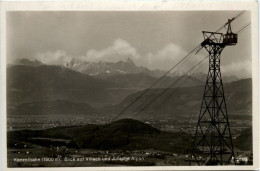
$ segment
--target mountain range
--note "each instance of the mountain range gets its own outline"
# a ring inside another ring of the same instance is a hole
[[[153,77],[157,78],[162,76],[168,71],[164,70],[149,70],[149,69],[142,66],[137,66],[129,57],[128,59],[124,61],[112,62],[85,62],[81,60],[76,59],[72,59],[71,61],[66,63],[64,66],[73,70],[90,75],[100,78],[102,78],[106,79],[116,75],[135,74],[140,74],[138,73],[146,74]],[[193,73],[192,75],[188,75],[201,82],[205,83],[207,76],[205,73],[200,72],[198,73]],[[170,73],[166,75],[173,78],[177,78],[182,76],[185,75],[185,72],[178,71],[172,70],[175,72],[170,72]],[[239,80],[240,79],[235,76],[223,76],[223,79],[226,83]]]
[[[123,89],[117,85],[112,82],[103,80],[65,68],[57,66],[53,66],[43,65],[36,67],[32,66],[18,65],[8,67],[7,72],[7,100],[9,104],[45,101],[66,100],[81,103],[88,103],[93,105],[98,104],[111,104],[120,102],[120,101],[135,90]]]
[[[162,76],[165,72],[166,71],[158,70],[150,70],[144,67],[140,66],[136,66],[132,60],[128,58],[126,61],[110,62],[97,62],[99,63],[91,62],[86,62],[79,60],[73,59],[69,62],[65,64],[65,67],[83,73],[90,75],[101,77],[105,77],[108,75],[113,75],[133,73],[144,73],[151,76],[156,77]]]
[[[72,69],[60,66],[55,66],[45,65],[38,61],[22,60],[15,65],[8,66],[7,71],[7,99],[8,113],[13,114],[43,114],[47,113],[68,114],[89,114],[106,113],[108,114],[117,113],[133,101],[158,79],[145,73],[132,73],[108,75],[104,77],[93,76],[72,70]],[[151,114],[155,116],[167,115],[183,117],[184,115],[196,114],[200,107],[202,97],[204,88],[203,82],[193,76],[183,75],[172,77],[166,77],[160,81],[161,83],[150,90],[136,103],[125,112],[128,113],[134,113],[143,108],[151,101],[151,105],[143,110],[142,113]],[[229,113],[239,115],[243,118],[244,114],[249,115],[252,113],[252,79],[245,79],[243,80],[235,81],[224,85],[227,104]],[[176,81],[180,79],[180,83],[174,85],[169,89],[164,89]],[[156,100],[152,100],[163,91],[167,91]],[[130,60],[128,63],[132,63]]]
[[[100,74],[95,76],[81,73],[65,67],[50,65],[45,65],[39,61],[31,61],[26,59],[16,60],[16,63],[8,66],[7,71],[8,101],[12,103],[46,101],[65,100],[76,102],[88,103],[94,106],[99,106],[115,104],[120,102],[130,94],[141,90],[150,87],[158,78],[149,75],[145,73],[133,73],[104,75]],[[179,77],[165,77],[160,84],[156,85],[157,88],[164,88],[169,86],[173,82],[179,79]],[[179,85],[182,86],[201,85],[202,83],[198,80],[189,76],[184,76],[188,84]],[[136,66],[132,64],[130,66]]]
[[[128,59],[124,61],[112,62],[88,62],[77,59],[73,59],[69,62],[62,64],[58,66],[63,67],[71,69],[75,71],[79,72],[96,77],[96,78],[107,79],[111,78],[111,77],[123,75],[143,74],[156,78],[160,77],[166,73],[168,71],[164,70],[158,70],[160,69],[153,70],[149,70],[149,69],[142,66],[137,66],[129,57]],[[34,66],[47,65],[37,60],[21,59],[17,59],[10,65],[17,65]],[[205,83],[207,76],[207,74],[200,72],[197,72],[187,75],[194,78],[192,79],[196,79],[200,82]],[[167,74],[167,76],[173,78],[177,78],[186,75],[185,72],[172,70],[175,72],[171,72]],[[225,83],[227,83],[239,80],[240,78],[231,75],[227,76],[223,75],[222,78]]]

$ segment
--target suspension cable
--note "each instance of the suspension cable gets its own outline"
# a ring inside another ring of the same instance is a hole
[[[248,26],[252,24],[250,23],[240,29],[237,33],[238,34],[248,27]]]
[[[142,93],[134,100],[129,104],[122,110],[113,118],[112,118],[111,122],[115,121],[115,120],[127,110],[140,99],[149,91],[160,81],[169,73],[185,60],[187,58],[197,49],[201,47],[200,43],[198,46],[197,46],[192,50],[185,56],[175,65],[163,75],[158,79],[148,88]],[[237,16],[236,16],[232,19],[234,20],[241,16],[245,11],[240,12]],[[224,24],[223,26],[219,28],[216,32],[217,32],[226,26]]]
[[[122,114],[135,103],[145,94],[151,89],[160,81],[169,73],[179,65],[194,52],[196,51],[199,46],[200,48],[200,45],[197,46],[185,56],[176,64],[162,76],[158,79],[148,88],[142,93],[133,101],[117,115],[110,121],[112,122],[114,121]]]
[[[245,12],[247,12],[245,10],[241,12],[233,18],[233,21],[239,17]],[[223,26],[219,28],[216,32],[220,31],[220,30],[226,26],[226,24],[223,25]]]

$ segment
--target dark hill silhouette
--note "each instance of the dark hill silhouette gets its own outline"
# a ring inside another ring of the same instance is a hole
[[[44,146],[49,146],[55,142],[48,142],[47,140],[37,139],[37,137],[44,138],[55,138],[66,139],[71,140],[69,146],[79,148],[97,149],[104,150],[137,150],[152,149],[170,152],[187,152],[191,145],[191,140],[190,135],[183,132],[173,133],[161,131],[149,125],[139,121],[131,119],[122,119],[109,124],[100,126],[96,125],[76,126],[54,128],[45,130],[31,131],[28,130],[8,132],[8,139],[9,145],[15,142],[23,141],[32,143]]]
[[[119,120],[105,126],[105,129],[110,130],[113,132],[116,130],[119,130],[124,133],[128,133],[135,134],[133,133],[144,134],[156,134],[161,132],[157,129],[152,127],[148,124],[144,124],[143,122],[132,119],[121,119],[123,120]]]

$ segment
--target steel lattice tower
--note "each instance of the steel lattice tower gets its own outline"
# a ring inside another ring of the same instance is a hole
[[[204,48],[208,51],[209,55],[209,69],[207,78],[202,102],[193,145],[190,163],[194,162],[198,165],[227,165],[231,162],[235,163],[235,159],[233,147],[232,138],[226,105],[226,103],[221,75],[220,66],[221,59],[220,56],[222,51],[226,46],[233,45],[237,44],[237,34],[232,33],[230,24],[232,20],[229,20],[228,25],[228,29],[227,34],[225,34],[214,32],[207,32],[203,31],[204,40],[201,44],[202,48]]]

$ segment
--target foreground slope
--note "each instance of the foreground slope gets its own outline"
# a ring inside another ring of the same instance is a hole
[[[48,138],[59,139],[67,139],[70,143],[66,145],[70,147],[83,149],[85,148],[89,149],[110,150],[138,150],[151,149],[172,152],[185,152],[189,149],[191,144],[191,140],[189,135],[183,132],[176,133],[164,132],[152,127],[149,125],[139,121],[130,119],[121,119],[123,120],[116,121],[110,124],[100,126],[96,125],[77,126],[65,127],[54,128],[45,130],[40,130],[34,131],[30,130],[16,131],[8,132],[8,144],[10,148],[14,143],[24,142],[28,142],[39,145],[48,147],[54,145],[58,146],[63,144],[63,142],[55,141],[48,140]]]

